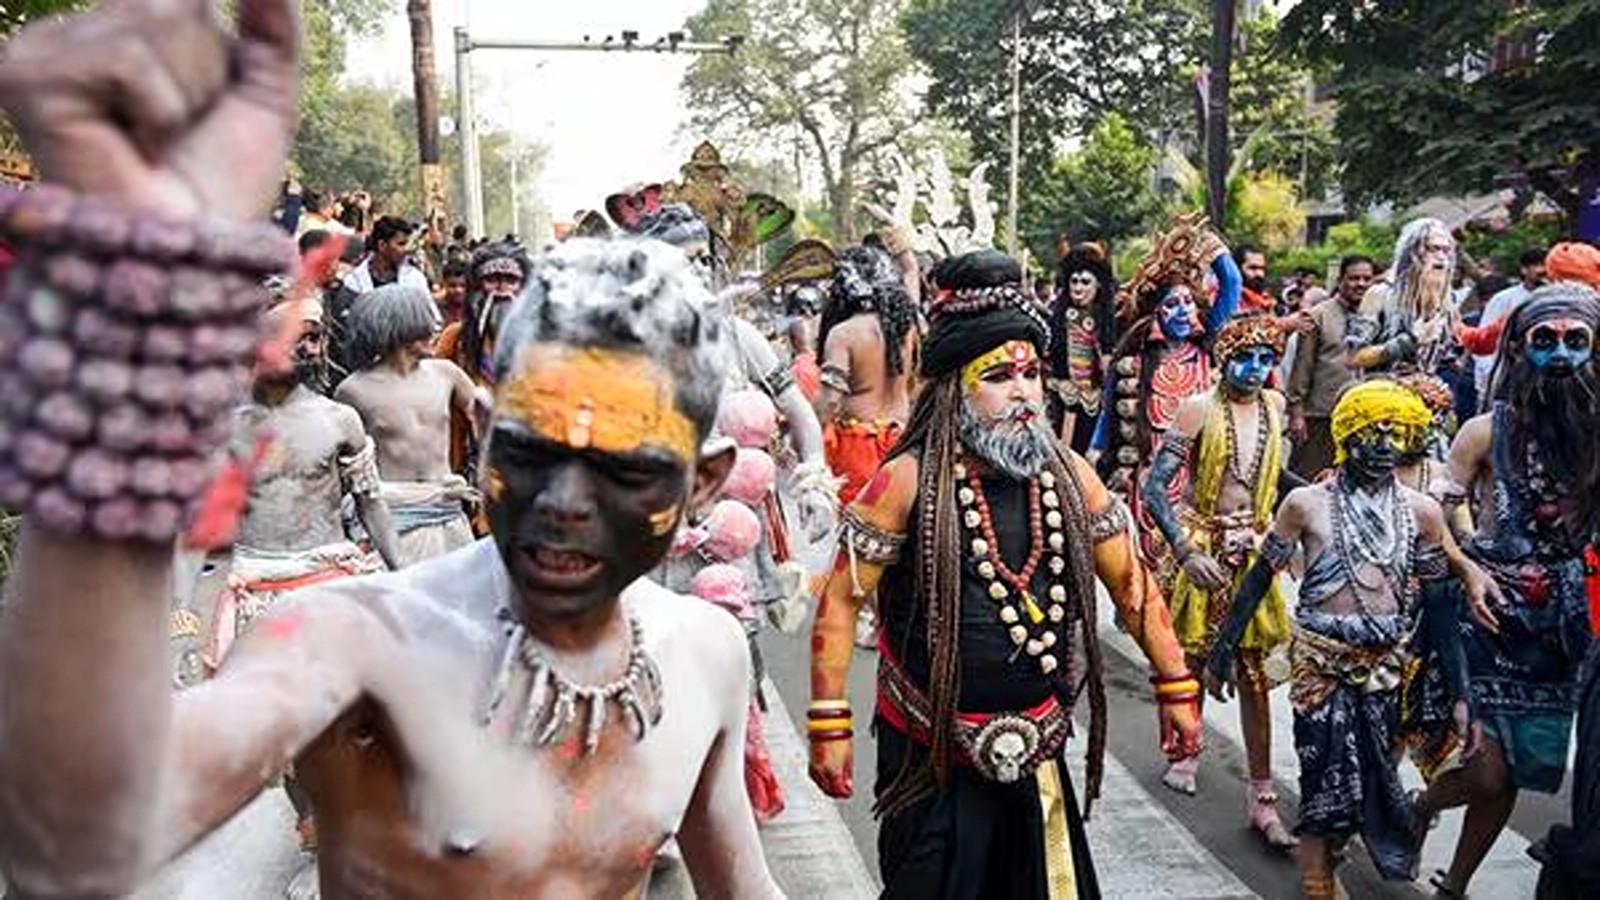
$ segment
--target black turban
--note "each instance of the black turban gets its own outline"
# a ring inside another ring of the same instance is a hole
[[[984,353],[1015,339],[1034,343],[1042,357],[1049,347],[1048,328],[1044,312],[1024,296],[1021,289],[1021,268],[1015,260],[995,251],[981,251],[943,260],[929,274],[939,293],[930,310],[931,329],[922,346],[921,376],[932,379],[948,375]]]

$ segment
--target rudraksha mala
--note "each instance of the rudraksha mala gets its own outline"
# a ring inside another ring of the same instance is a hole
[[[270,225],[162,218],[133,210],[115,202],[44,184],[22,191],[0,191],[0,234],[13,245],[17,257],[0,290],[0,502],[50,531],[117,540],[169,541],[181,531],[189,508],[207,486],[211,456],[227,437],[231,410],[248,385],[266,299],[262,279],[292,269],[295,249],[285,234]]]

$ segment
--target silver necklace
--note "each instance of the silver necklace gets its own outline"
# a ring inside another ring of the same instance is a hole
[[[486,727],[492,722],[507,694],[514,665],[520,662],[530,673],[528,697],[523,714],[513,731],[513,743],[524,746],[557,744],[583,720],[583,751],[586,756],[596,751],[610,705],[615,704],[626,716],[635,741],[641,741],[662,717],[662,684],[659,670],[644,648],[642,629],[636,615],[628,614],[630,646],[624,675],[602,686],[577,685],[560,674],[520,622],[511,627],[489,696],[480,715],[480,725]]]
[[[1370,497],[1360,490],[1348,488],[1336,477],[1329,485],[1335,548],[1350,580],[1358,605],[1366,612],[1363,593],[1375,594],[1382,590],[1384,577],[1396,588],[1396,596],[1402,603],[1410,564],[1410,553],[1416,529],[1415,519],[1407,508],[1401,515],[1398,486],[1392,479],[1385,488]],[[1380,581],[1370,581],[1363,577],[1366,567],[1378,570]]]

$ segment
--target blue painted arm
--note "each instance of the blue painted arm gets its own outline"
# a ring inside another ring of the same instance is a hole
[[[1230,254],[1224,252],[1211,265],[1218,282],[1218,292],[1203,324],[1207,335],[1214,337],[1225,322],[1237,311],[1241,299],[1243,283],[1241,273]]]
[[[1116,384],[1119,376],[1113,371],[1107,373],[1104,384],[1101,408],[1090,443],[1090,448],[1103,453],[1108,449],[1112,420],[1115,414],[1114,405]]]

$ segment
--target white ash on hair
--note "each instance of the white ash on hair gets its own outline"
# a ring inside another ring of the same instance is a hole
[[[506,316],[493,362],[497,381],[507,378],[522,348],[531,341],[637,350],[647,353],[674,374],[679,404],[704,437],[710,431],[719,402],[725,370],[730,363],[727,344],[731,324],[725,306],[717,302],[683,252],[661,241],[631,237],[612,239],[574,238],[550,247],[535,258],[525,289]]]

